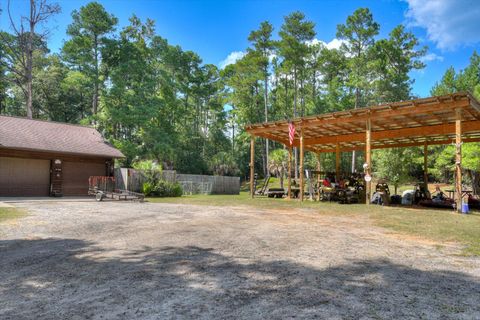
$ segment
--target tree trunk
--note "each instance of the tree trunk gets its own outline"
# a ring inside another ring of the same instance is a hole
[[[294,69],[294,99],[293,114],[293,118],[296,118],[297,116],[297,71],[295,67]],[[294,148],[294,165],[295,179],[298,179],[298,172],[298,148]]]
[[[232,154],[234,157],[235,153],[235,125],[236,124],[232,123]]]
[[[296,118],[297,116],[297,71],[295,67],[294,69],[294,97],[293,114],[293,118]]]
[[[236,106],[232,105],[232,156],[235,156],[235,117],[233,112],[235,107]]]
[[[356,166],[356,151],[352,151],[351,171],[353,173],[355,172]],[[359,104],[359,98],[360,94],[359,89],[357,86],[355,89],[355,102],[354,109],[357,109]]]
[[[27,118],[32,119],[33,115],[32,107],[33,103],[32,85],[33,79],[32,72],[33,74],[33,39],[35,31],[34,13],[35,5],[34,0],[30,0],[30,17],[29,21],[30,27],[30,31],[28,37],[27,43],[26,66],[26,90],[27,88],[26,106]]]
[[[32,77],[31,72],[27,72],[27,99],[26,103],[27,113],[27,118],[32,119],[33,117],[33,112],[32,107],[33,103],[32,90]],[[30,68],[31,70],[31,62],[27,62],[27,68]]]
[[[472,190],[474,195],[478,195],[480,191],[480,176],[479,172],[474,171],[470,170],[466,170],[470,178],[472,185]]]
[[[319,112],[317,111],[316,100],[316,70],[313,70],[312,87],[312,101],[314,108],[315,112]]]
[[[303,72],[304,72],[303,70],[301,74],[300,85],[300,94],[301,112],[301,117],[304,117],[305,115],[305,102],[304,85],[304,76]]]
[[[198,137],[199,133],[199,129],[200,130],[199,126],[199,122],[200,102],[199,98],[197,98],[195,109],[195,118],[194,123],[195,133]]]
[[[99,77],[98,54],[98,36],[94,34],[94,51],[95,71],[94,88],[94,92],[92,102],[92,114],[96,116],[98,109],[98,105]]]
[[[257,114],[260,109],[259,100],[258,101],[259,89],[259,84],[257,80],[255,83],[254,89],[254,93],[253,98],[255,102],[255,107],[254,109]],[[267,169],[268,164],[266,161],[267,156],[266,153],[266,148],[264,145],[262,148],[262,160],[263,170],[264,176],[266,176],[268,172],[267,173],[268,167]],[[264,143],[268,140],[264,139],[262,139]]]
[[[265,148],[261,148],[263,149],[262,156],[262,163],[264,176],[265,178],[268,174],[268,164],[266,163]]]

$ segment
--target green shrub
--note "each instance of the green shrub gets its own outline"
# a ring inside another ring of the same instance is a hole
[[[177,183],[173,183],[163,180],[161,175],[162,169],[160,165],[156,161],[148,160],[142,160],[134,163],[133,167],[143,173],[146,181],[142,185],[142,191],[146,196],[167,197],[178,197],[182,196],[183,192],[181,185]]]
[[[155,185],[153,183],[149,182],[144,182],[142,186],[142,192],[147,196],[149,196],[153,194],[155,190]]]
[[[181,185],[178,183],[173,183],[163,180],[159,180],[155,186],[153,188],[149,194],[148,192],[148,194],[144,192],[145,194],[150,196],[165,197],[178,197],[182,196],[183,192]]]
[[[178,197],[182,196],[183,192],[181,185],[177,183],[171,183],[167,181],[163,180],[159,180],[155,185],[149,182],[143,183],[142,189],[143,193],[147,196],[168,197]]]
[[[138,161],[133,164],[133,168],[142,172],[144,176],[146,181],[145,183],[149,183],[150,184],[152,188],[156,185],[161,178],[162,170],[161,165],[156,162],[157,161],[147,160],[140,160],[142,161]],[[153,191],[149,189],[149,186],[147,186],[147,191]],[[145,184],[141,186],[145,186]],[[143,192],[147,195],[147,193]]]
[[[183,191],[182,186],[178,183],[174,183],[171,192],[172,190],[172,197],[181,197],[183,195]]]

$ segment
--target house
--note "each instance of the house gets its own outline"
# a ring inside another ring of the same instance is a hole
[[[113,175],[114,159],[125,157],[121,152],[106,142],[98,131],[94,128],[78,125],[6,116],[0,116],[0,197],[11,196],[72,196],[87,195],[88,187],[88,177],[93,176]]]

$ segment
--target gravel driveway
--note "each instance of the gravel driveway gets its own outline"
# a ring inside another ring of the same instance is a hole
[[[168,204],[88,201],[84,202],[23,202],[15,205],[27,209],[32,214],[17,220],[7,220],[0,225],[0,319],[210,319],[214,318],[275,319],[282,318],[373,319],[480,319],[480,259],[459,256],[456,247],[439,248],[433,243],[393,235],[382,229],[372,226],[368,220],[316,214],[314,210],[281,211],[234,207],[215,207]]]

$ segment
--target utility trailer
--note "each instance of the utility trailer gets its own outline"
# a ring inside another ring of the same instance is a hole
[[[89,186],[88,195],[94,195],[97,201],[101,201],[104,199],[121,200],[125,200],[138,201],[143,202],[144,198],[144,194],[115,188],[115,178],[108,176],[90,176],[89,179]]]

